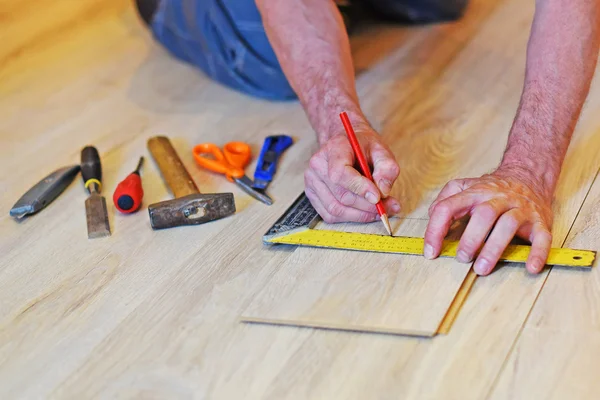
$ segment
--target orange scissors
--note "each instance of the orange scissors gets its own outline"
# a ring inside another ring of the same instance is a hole
[[[251,157],[251,150],[248,144],[241,142],[229,142],[224,146],[223,151],[216,145],[212,143],[204,143],[196,145],[193,149],[193,155],[195,160],[198,165],[206,169],[225,175],[229,181],[234,182],[245,192],[254,198],[268,205],[273,203],[272,199],[264,193],[253,188],[253,181],[245,175],[244,169],[250,161]]]

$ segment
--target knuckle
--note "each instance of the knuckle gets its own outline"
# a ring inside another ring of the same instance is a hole
[[[336,222],[336,219],[332,216],[328,214],[326,214],[321,216],[324,222],[330,224],[332,224]]]
[[[446,216],[450,214],[451,212],[449,205],[446,202],[442,201],[438,203],[433,207],[432,214],[436,214],[442,216]]]
[[[456,189],[461,187],[461,182],[457,179],[453,179],[446,184],[445,188],[451,188]]]
[[[357,197],[355,194],[347,190],[342,189],[341,193],[339,197],[340,203],[346,206],[352,206],[355,204]]]
[[[313,170],[317,171],[320,167],[321,162],[320,157],[318,154],[315,154],[309,161],[309,167]]]
[[[363,189],[362,179],[360,178],[355,178],[351,180],[347,183],[347,188],[350,192],[359,194],[367,190]]]
[[[311,177],[311,171],[309,170],[305,170],[304,175],[304,181],[306,186],[309,186],[311,183],[312,182]]]
[[[521,225],[521,221],[519,217],[514,214],[505,214],[502,219],[503,219],[503,223],[507,226],[507,228],[511,230],[515,230]]]
[[[477,239],[476,239],[472,237],[463,237],[461,241],[460,242],[460,250],[466,251],[466,252],[470,254],[475,251],[478,245]]]
[[[400,168],[398,164],[394,163],[393,163],[391,168],[390,170],[394,177],[395,177],[399,176],[400,172]]]
[[[330,165],[328,172],[328,176],[331,181],[336,184],[340,184],[342,180],[342,178],[344,174],[344,166],[338,166],[334,165],[332,166]]]
[[[482,218],[486,220],[494,220],[497,218],[498,214],[497,210],[491,204],[487,203],[483,203],[475,207],[473,214],[476,214]]]
[[[334,202],[332,202],[328,204],[326,208],[328,213],[332,216],[335,217],[339,217],[342,215],[343,211],[343,207],[340,203]]]
[[[497,243],[488,242],[487,246],[486,244],[486,248],[482,253],[482,257],[489,261],[493,259],[498,259],[502,253],[503,253],[504,249],[503,247],[496,244]]]
[[[549,242],[551,242],[553,237],[552,233],[547,229],[545,228],[541,230],[540,230],[538,234],[541,238],[546,240]]]
[[[371,222],[374,220],[374,216],[371,214],[364,212],[366,213],[361,213],[356,222],[363,223]]]

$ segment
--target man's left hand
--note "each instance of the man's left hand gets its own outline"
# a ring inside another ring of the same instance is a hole
[[[552,198],[535,179],[527,179],[522,172],[504,169],[499,169],[493,173],[477,178],[451,180],[442,190],[429,209],[430,220],[425,235],[425,257],[430,259],[438,257],[442,247],[442,242],[454,221],[470,214],[470,220],[461,238],[457,251],[457,260],[465,263],[470,262],[477,256],[474,266],[475,272],[480,275],[486,275],[492,272],[500,257],[515,235],[532,243],[531,251],[526,263],[526,269],[532,273],[539,273],[543,268],[547,259],[552,242],[551,229],[553,215],[551,206]]]

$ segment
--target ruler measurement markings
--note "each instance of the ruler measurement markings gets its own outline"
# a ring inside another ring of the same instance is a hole
[[[263,242],[267,244],[285,244],[326,248],[365,251],[381,253],[392,253],[414,255],[423,255],[424,238],[408,237],[394,237],[354,232],[347,232],[320,230],[312,229],[320,219],[318,214],[303,193],[278,221],[271,228],[263,238]],[[554,248],[550,252],[547,264],[558,266],[581,267],[591,267],[594,263],[596,251]],[[525,263],[529,254],[530,246],[518,245],[510,245],[503,253],[501,261]],[[440,257],[455,257],[458,244],[458,241],[444,241]]]

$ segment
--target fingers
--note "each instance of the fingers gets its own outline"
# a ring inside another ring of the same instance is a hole
[[[373,213],[377,212],[375,205],[369,202],[364,198],[355,194],[339,185],[332,184],[332,183],[325,180],[326,185],[330,188],[331,192],[340,203],[346,206]],[[400,210],[400,205],[398,201],[391,197],[389,197],[383,200],[383,203],[388,215],[396,215]]]
[[[424,256],[429,259],[436,258],[440,253],[443,241],[452,223],[457,219],[461,218],[466,215],[473,205],[473,197],[470,195],[458,194],[439,202],[432,210],[429,222],[425,234]]]
[[[499,219],[477,259],[473,268],[478,275],[487,275],[492,272],[502,254],[513,238],[525,219],[519,210],[513,209],[503,214]]]
[[[461,238],[458,246],[456,259],[460,262],[465,263],[471,262],[482,245],[494,225],[500,216],[508,210],[508,205],[504,202],[496,202],[491,201],[477,205],[472,211],[470,220]]]
[[[384,198],[385,197],[389,196],[394,183],[398,177],[400,170],[399,166],[394,156],[388,148],[378,143],[373,143],[370,149],[370,157],[373,164],[373,178]]]
[[[351,148],[349,145],[330,147],[327,153],[327,160],[328,165],[327,176],[321,176],[322,180],[325,178],[334,184],[345,188],[351,192],[366,199],[370,204],[377,204],[380,199],[380,191],[374,183],[360,173],[353,167],[354,161],[354,155]]]
[[[533,227],[532,236],[532,244],[530,253],[526,263],[526,267],[529,272],[536,274],[542,271],[548,258],[552,241],[552,235],[546,228],[541,225],[537,225]]]
[[[309,170],[305,173],[306,194],[315,209],[326,223],[351,222],[371,222],[378,219],[378,214],[361,210],[354,208],[348,207],[339,202],[331,192],[325,183],[318,178],[313,171]]]
[[[430,216],[434,207],[441,201],[445,199],[461,192],[464,190],[464,179],[457,180],[453,180],[448,182],[442,189],[435,200],[430,206],[428,212]]]

